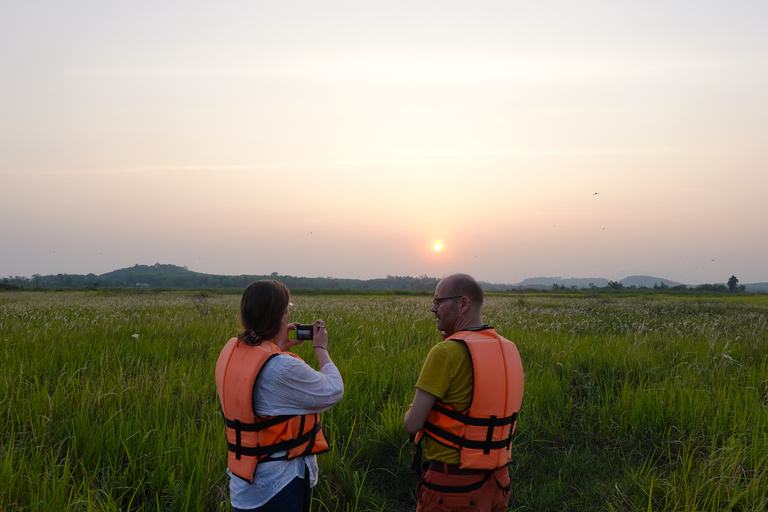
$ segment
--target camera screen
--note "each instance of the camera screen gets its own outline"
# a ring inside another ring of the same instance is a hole
[[[296,329],[296,340],[309,340],[313,339],[313,334],[312,325],[299,325]]]

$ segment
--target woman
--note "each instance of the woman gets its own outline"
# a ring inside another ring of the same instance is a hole
[[[318,481],[318,468],[315,455],[329,449],[319,422],[319,414],[339,402],[343,395],[343,381],[328,352],[325,324],[321,319],[314,322],[312,343],[321,371],[316,371],[287,350],[304,340],[290,340],[288,333],[300,324],[290,322],[290,295],[287,286],[275,280],[261,280],[252,283],[246,288],[241,299],[240,320],[242,331],[228,342],[219,357],[216,369],[216,384],[225,419],[228,447],[228,473],[230,477],[230,500],[235,511],[296,512],[309,509],[310,490]]]

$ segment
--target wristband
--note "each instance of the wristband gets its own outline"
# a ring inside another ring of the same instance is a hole
[[[314,346],[313,344],[313,348],[316,349],[320,349],[324,350],[329,353],[329,351],[326,347],[318,346]]]

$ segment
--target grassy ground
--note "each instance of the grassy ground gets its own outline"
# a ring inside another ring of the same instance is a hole
[[[514,448],[512,510],[695,511],[760,511],[768,509],[768,296],[736,297],[496,294],[488,296],[484,320],[519,346],[526,372],[526,391]],[[235,333],[239,295],[183,292],[143,293],[74,292],[22,293],[0,293],[0,447],[0,510],[57,511],[177,510],[228,511],[224,440],[213,376],[215,361],[224,342]],[[416,477],[409,469],[412,453],[401,424],[424,356],[438,338],[426,295],[296,295],[293,319],[307,323],[319,317],[327,321],[332,355],[345,380],[345,398],[322,418],[333,449],[318,457],[322,471],[312,510],[413,510]],[[311,348],[299,346],[296,351],[314,365]]]

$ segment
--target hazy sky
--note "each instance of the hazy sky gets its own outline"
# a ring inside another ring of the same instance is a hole
[[[648,274],[692,284],[724,282],[734,273],[742,283],[768,281],[768,1],[636,1],[632,2],[398,1],[377,2],[151,1],[116,2],[31,0],[1,2],[0,16],[0,275],[103,273],[135,264],[174,263],[200,272],[222,274],[280,274],[358,278],[467,272],[484,281],[511,283],[535,276],[622,278],[631,274]]]

